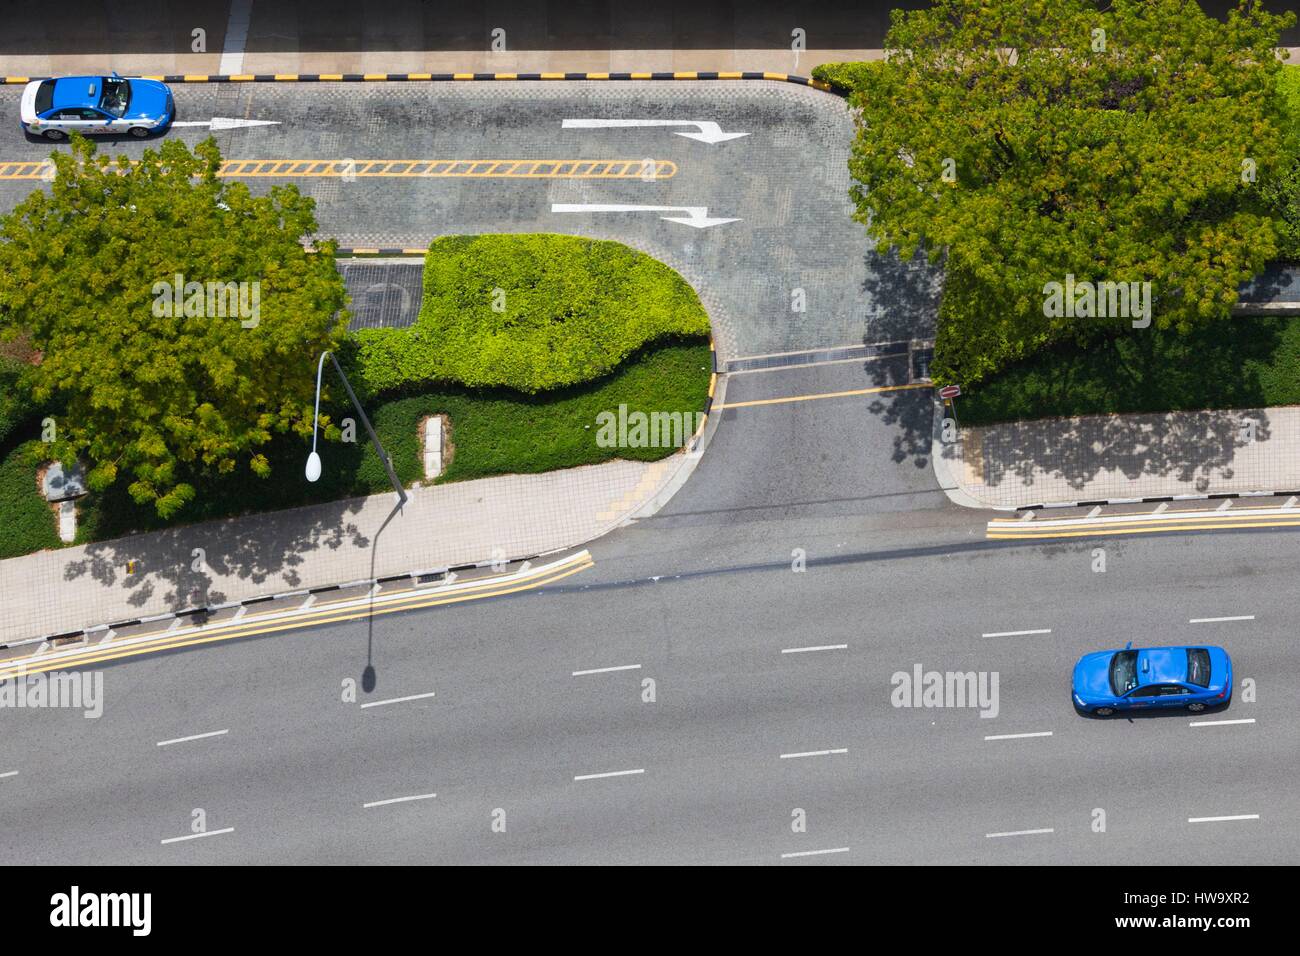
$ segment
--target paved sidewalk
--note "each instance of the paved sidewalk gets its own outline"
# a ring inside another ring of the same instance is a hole
[[[698,459],[681,452],[654,463],[618,461],[537,475],[512,475],[414,489],[401,512],[392,493],[185,527],[0,561],[0,595],[4,595],[4,613],[0,617],[0,643],[64,633],[196,607],[207,607],[275,593],[492,561],[524,558],[585,543],[614,528],[644,506],[663,504],[665,490],[681,482]],[[138,561],[136,573],[127,575],[127,562]]]
[[[55,18],[39,5],[10,3],[0,33],[0,75],[63,75],[104,70],[145,74],[489,72],[769,71],[807,75],[819,63],[880,58],[891,9],[925,6],[925,0],[812,4],[799,0],[676,0],[648,4],[633,0],[584,0],[580,3],[524,0],[488,3],[458,3],[451,0],[154,0],[148,3],[65,0]],[[1207,12],[1222,19],[1233,0],[1200,0]],[[1300,28],[1292,28],[1281,39],[1295,54]],[[1300,0],[1275,0],[1274,10],[1295,9]],[[804,44],[801,53],[791,49],[797,38]]]
[[[1300,490],[1300,406],[1274,408],[1061,418],[960,429],[956,443],[936,442],[935,466],[940,483],[955,501],[975,507],[1010,508],[1114,500],[1256,492],[1291,492]],[[941,412],[936,407],[936,433]],[[1253,422],[1253,438],[1247,425]]]

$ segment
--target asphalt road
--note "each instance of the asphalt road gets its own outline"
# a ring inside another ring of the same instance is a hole
[[[661,512],[591,544],[595,567],[544,591],[291,632],[106,667],[104,716],[91,721],[72,711],[0,711],[0,856],[19,863],[383,862],[510,863],[1283,863],[1296,859],[1296,695],[1300,674],[1290,652],[1295,536],[1280,531],[1048,543],[986,542],[982,514],[953,508],[936,486],[928,459],[931,403],[926,389],[878,391],[912,383],[908,363],[890,357],[729,375],[715,434],[696,473]],[[889,262],[865,253],[841,187],[847,120],[838,101],[801,89],[765,85],[728,92],[717,118],[752,135],[713,147],[657,131],[559,131],[565,115],[696,115],[710,103],[694,86],[673,86],[526,88],[527,102],[503,87],[391,87],[340,94],[289,87],[194,88],[192,96],[235,96],[233,107],[178,98],[188,115],[282,116],[282,127],[237,131],[223,145],[231,157],[294,158],[375,151],[482,158],[492,153],[587,158],[651,155],[677,163],[678,175],[660,182],[486,182],[474,179],[343,183],[321,207],[322,228],[421,242],[440,232],[541,228],[616,237],[667,259],[696,284],[715,316],[724,357],[925,337],[933,315],[912,307]],[[1259,695],[1199,719],[1255,722],[1196,726],[1188,715],[1093,721],[1075,715],[1067,695],[1070,666],[1083,651],[1136,643],[1221,642]],[[914,668],[998,674],[997,713],[892,706],[891,675]],[[741,220],[701,231],[636,215],[570,220],[549,213],[549,202],[638,201],[643,190]],[[391,121],[383,129],[325,134],[372,107]],[[432,118],[420,137],[393,141],[396,116]],[[43,151],[3,133],[0,160]],[[194,809],[204,810],[210,836],[166,843],[188,834]],[[810,291],[808,313],[787,311],[792,282]],[[363,682],[369,664],[375,685],[344,702],[345,681]],[[0,183],[0,203],[12,204],[31,183]],[[1251,620],[1192,625],[1192,618],[1247,617]],[[807,832],[791,830],[795,810],[806,811]],[[1190,819],[1246,815],[1259,819],[1191,823]],[[1096,809],[1105,811],[1105,833],[1092,831]],[[494,811],[504,811],[505,833],[493,832]]]
[[[967,550],[952,540],[948,556],[891,557],[857,534],[807,533],[768,549],[766,567],[747,567],[760,549],[735,549],[744,562],[683,578],[653,519],[596,544],[594,569],[546,592],[376,620],[287,634],[106,668],[104,716],[92,721],[72,711],[7,712],[0,756],[0,811],[0,845],[7,861],[25,863],[386,862],[780,863],[783,853],[850,848],[814,861],[893,863],[1293,863],[1298,838],[1294,715],[1299,674],[1291,652],[1291,562],[1280,560],[1297,539],[1284,533],[1126,541],[1110,545],[1107,572],[1091,571],[1095,544]],[[1220,641],[1234,653],[1239,677],[1257,680],[1259,699],[1199,719],[1255,719],[1253,723],[1192,727],[1188,715],[1093,721],[1073,714],[1066,685],[1077,654],[1132,638],[1145,642]],[[971,709],[902,709],[890,705],[892,673],[928,669],[998,672],[999,714],[987,720]],[[344,680],[359,680],[369,659],[377,679],[365,703],[432,693],[436,696],[366,708],[340,700]],[[179,843],[196,808],[206,811],[208,828],[234,831]],[[809,551],[809,570],[792,572],[787,557],[796,540]],[[1190,618],[1247,615],[1252,621],[1189,625]],[[1189,818],[1244,815],[1258,820],[1189,824]],[[228,734],[160,747],[157,742],[223,730]],[[807,833],[790,831],[795,808],[807,812]],[[431,793],[432,799],[365,807],[370,803]],[[655,680],[655,703],[640,699],[645,678]],[[989,638],[983,634],[1046,629],[1052,633]],[[1090,829],[1097,808],[1106,811],[1106,833]],[[840,644],[846,648],[783,654],[786,649]],[[506,833],[491,830],[496,809],[505,810]],[[1049,732],[1053,736],[987,740],[987,736]],[[987,835],[1044,829],[1054,832],[1008,837]],[[641,666],[573,677],[575,671]]]

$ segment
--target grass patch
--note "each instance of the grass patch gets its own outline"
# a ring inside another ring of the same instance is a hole
[[[1063,345],[1051,348],[965,391],[958,401],[958,415],[963,424],[974,425],[1021,419],[1096,414],[1263,407],[1300,404],[1300,317],[1234,319],[1213,323],[1181,336],[1174,331],[1136,330],[1100,340],[1087,347]]]
[[[694,290],[678,273],[660,261],[617,242],[548,234],[449,236],[431,242],[424,265],[422,306],[415,324],[410,329],[365,329],[356,333],[362,377],[373,391],[387,391],[435,381],[454,382],[471,387],[507,387],[527,394],[567,387],[606,375],[644,345],[674,337],[708,335],[709,320]]]

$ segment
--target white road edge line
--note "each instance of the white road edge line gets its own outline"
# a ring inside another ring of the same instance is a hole
[[[225,735],[229,733],[229,728],[223,730],[199,734],[157,742],[156,746],[160,747],[214,737]]]
[[[1034,835],[1054,833],[1054,828],[1043,828],[1039,829],[990,833],[984,835],[987,838],[995,838]]]
[[[426,794],[422,794],[381,800],[369,802],[363,804],[363,809],[400,803],[432,799],[436,797],[436,793],[430,793]]]
[[[850,852],[850,847],[835,848],[784,853],[780,854],[782,859],[786,859],[843,853]]]
[[[363,709],[391,704],[430,698],[435,697],[435,691],[426,693],[365,703],[359,706]]]
[[[841,650],[849,648],[847,644],[836,644],[832,645],[811,646],[787,648],[781,650],[781,654],[790,654],[831,650]]]
[[[8,778],[16,776],[19,774],[18,770],[0,773],[0,779]]]
[[[985,735],[984,741],[1028,738],[1039,737],[1048,737],[1053,736],[1053,732],[1034,732],[996,735]]]
[[[229,833],[234,831],[234,827],[228,827],[222,829],[197,833],[179,837],[163,839],[159,842],[163,845],[187,841],[205,837]]]
[[[1255,820],[1260,818],[1260,814],[1243,814],[1241,815],[1234,815],[1207,817],[1196,817],[1188,818],[1188,823],[1227,822],[1232,821]]]
[[[574,782],[589,780],[623,776],[645,774],[644,768],[638,769],[575,775],[573,778]]]
[[[624,665],[574,671],[571,676],[575,677],[582,676],[640,669],[642,664],[632,664],[630,665]]]
[[[1189,619],[1189,624],[1206,623],[1216,623],[1254,620],[1256,615],[1241,615],[1239,616],[1234,616],[1206,618]]]
[[[1188,725],[1192,727],[1205,726],[1220,726],[1229,725],[1252,724],[1256,723],[1256,718],[1242,719],[1212,720],[1204,721],[1191,721]]]
[[[844,754],[848,752],[847,748],[838,748],[836,749],[830,749],[814,751],[788,753],[780,755],[780,759],[790,759],[808,757]]]
[[[987,638],[1048,634],[1052,633],[1051,629],[1033,629],[1029,630],[984,633],[980,636]]]

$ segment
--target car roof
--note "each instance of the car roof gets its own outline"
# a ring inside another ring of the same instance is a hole
[[[102,77],[66,77],[55,80],[52,98],[52,108],[64,109],[69,108],[98,106],[102,90]]]
[[[1144,649],[1139,650],[1137,662],[1137,675],[1140,686],[1156,683],[1185,682],[1187,678],[1187,647],[1183,646]]]

